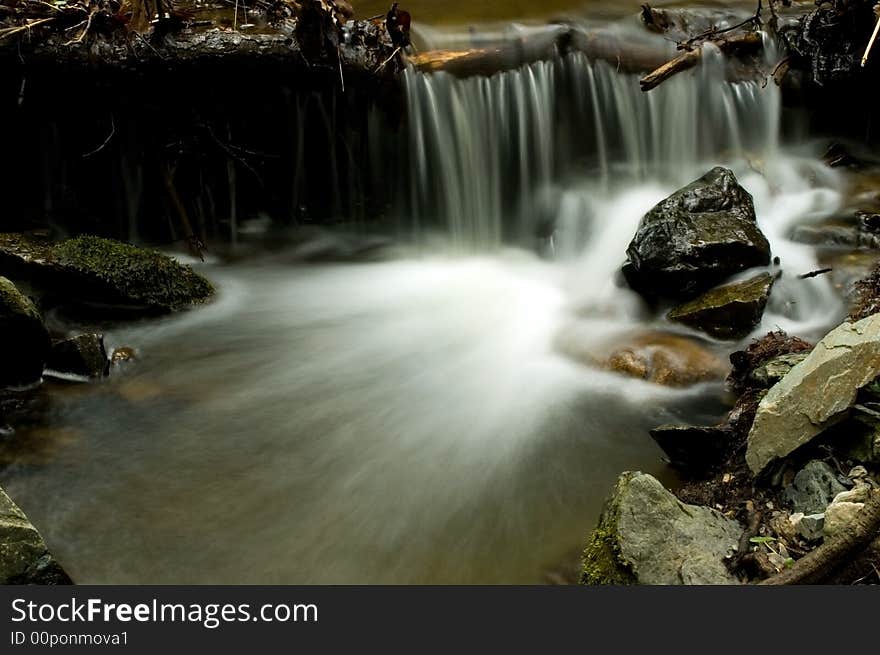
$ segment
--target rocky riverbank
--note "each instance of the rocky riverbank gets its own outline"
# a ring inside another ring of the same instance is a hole
[[[650,432],[673,466],[680,470],[684,483],[669,491],[648,474],[623,472],[583,553],[582,584],[711,584],[820,582],[847,584],[877,581],[877,554],[880,550],[880,436],[880,316],[877,312],[879,266],[849,290],[853,313],[816,344],[776,331],[731,354],[727,388],[737,399],[727,418],[716,426],[660,426]],[[715,169],[654,207],[645,217],[629,249],[624,271],[627,281],[652,304],[684,302],[666,316],[721,340],[748,333],[757,325],[776,278],[784,273],[777,260],[771,265],[770,245],[758,229],[750,196],[728,170]],[[747,277],[743,282],[724,281],[730,275]]]

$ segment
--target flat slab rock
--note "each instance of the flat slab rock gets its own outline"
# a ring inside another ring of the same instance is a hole
[[[712,509],[682,503],[653,476],[638,472],[627,472],[620,477],[614,494],[607,502],[598,526],[584,554],[584,568],[582,582],[586,584],[646,584],[650,585],[739,584],[737,578],[728,571],[723,560],[734,552],[742,532],[742,526]]]
[[[814,438],[837,420],[842,418],[855,401],[858,390],[880,375],[880,314],[875,314],[855,323],[843,323],[824,337],[806,359],[795,367],[777,384],[773,386],[761,402],[748,439],[746,459],[751,470],[756,474],[760,473],[774,460],[788,455]]]
[[[769,273],[763,273],[747,280],[730,283],[714,288],[694,299],[671,310],[667,316],[670,320],[681,323],[702,331],[717,339],[737,339],[747,336],[760,322],[775,280]]]
[[[71,580],[48,550],[43,538],[21,510],[1,488],[0,490],[0,584],[41,584],[48,585],[71,584]]]

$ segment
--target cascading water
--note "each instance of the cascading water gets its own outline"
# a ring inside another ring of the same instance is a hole
[[[764,87],[760,81],[729,83],[724,80],[724,61],[717,49],[708,45],[704,64],[696,75],[673,78],[649,95],[641,92],[635,75],[618,74],[607,62],[591,62],[581,52],[493,76],[458,79],[446,73],[426,75],[410,70],[406,73],[413,173],[411,213],[423,223],[439,222],[459,245],[483,248],[499,244],[506,232],[521,239],[550,231],[564,201],[566,184],[588,179],[596,194],[654,180],[675,184],[687,182],[706,160],[746,156],[775,157],[779,129],[780,93],[774,86]]]
[[[205,270],[222,289],[216,305],[159,322],[114,329],[106,340],[139,348],[141,362],[88,392],[61,396],[34,442],[46,445],[32,460],[0,471],[0,481],[42,530],[57,556],[78,582],[205,583],[533,582],[581,547],[610,485],[622,469],[638,469],[669,476],[646,430],[662,423],[713,421],[722,413],[717,384],[676,391],[608,373],[575,360],[577,355],[607,348],[608,338],[671,327],[615,281],[628,242],[644,212],[678,186],[720,163],[731,166],[755,199],[758,216],[784,271],[760,330],[782,327],[812,338],[834,321],[841,308],[826,280],[795,277],[816,267],[812,250],[786,240],[792,224],[824,218],[840,205],[835,176],[808,155],[778,144],[780,99],[773,85],[727,82],[712,51],[703,66],[643,95],[635,79],[576,54],[483,79],[407,73],[412,180],[405,222],[441,233],[456,246],[375,264],[293,266],[284,254]],[[724,356],[735,345],[702,343]],[[530,251],[539,239],[544,258]]]

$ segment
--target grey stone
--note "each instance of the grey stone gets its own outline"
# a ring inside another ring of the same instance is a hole
[[[746,459],[751,470],[756,474],[761,472],[775,459],[787,456],[843,417],[855,401],[858,390],[876,378],[880,372],[880,314],[875,314],[855,323],[843,323],[823,338],[806,359],[791,370],[761,401],[748,440]]]
[[[606,502],[599,524],[584,554],[583,584],[615,584],[628,583],[670,585],[693,584],[737,584],[739,580],[727,570],[724,560],[734,552],[743,529],[736,521],[729,519],[712,509],[682,503],[653,477],[643,473],[627,472],[619,478],[614,495]]]
[[[0,490],[0,584],[71,584],[70,579],[48,550],[43,538],[21,510],[1,488]]]
[[[823,513],[837,494],[847,490],[837,479],[834,470],[827,464],[817,459],[808,463],[795,477],[791,485],[786,488],[783,494],[784,498],[790,505],[794,512],[801,512],[807,515]]]

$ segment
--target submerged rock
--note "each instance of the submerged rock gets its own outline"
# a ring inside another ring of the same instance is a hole
[[[681,323],[702,331],[718,339],[737,339],[748,335],[760,322],[775,279],[767,272],[747,280],[728,284],[714,288],[694,299],[671,310],[667,316],[670,320]]]
[[[853,249],[880,249],[880,235],[864,229],[856,225],[809,225],[807,226],[799,226],[792,231],[791,238],[794,242],[823,247],[833,247]]]
[[[605,362],[604,367],[618,373],[671,387],[684,387],[699,383],[722,379],[727,372],[727,368],[721,359],[692,339],[673,334],[657,332],[639,335],[626,344],[615,349]]]
[[[215,293],[212,285],[202,276],[171,258],[154,251],[99,237],[83,236],[53,244],[46,240],[17,234],[0,234],[0,273],[9,268],[25,273],[63,300],[121,308],[149,313],[162,313],[181,309],[189,305],[207,301]]]
[[[790,504],[793,512],[807,515],[822,514],[838,493],[839,494],[847,489],[839,482],[833,469],[827,463],[817,460],[813,460],[797,473],[791,485],[786,488],[783,494],[784,499]]]
[[[31,300],[22,294],[10,280],[0,276],[0,386],[28,384],[40,380],[50,344],[49,336],[39,311]]]
[[[767,265],[770,260],[770,246],[757,224],[752,196],[738,184],[733,173],[727,169],[718,167],[659,203],[644,216],[627,251],[628,259],[623,272],[633,289],[648,297],[667,297],[684,299],[718,284],[734,274],[754,267]]]
[[[57,342],[52,346],[46,366],[56,372],[76,375],[91,378],[99,378],[107,375],[109,371],[109,361],[104,344],[104,337],[100,334],[84,334]]]
[[[746,459],[751,470],[757,474],[764,470],[774,459],[786,456],[812,439],[842,417],[855,401],[859,390],[880,375],[880,313],[854,323],[843,323],[823,338],[806,359],[799,364],[768,392],[761,402],[749,436]]]
[[[51,585],[72,584],[69,577],[50,553],[42,537],[26,516],[0,487],[0,584],[36,584]]]
[[[581,582],[585,584],[649,584],[670,585],[693,584],[737,584],[738,580],[727,569],[723,560],[734,552],[743,528],[736,522],[711,509],[682,503],[651,475],[628,471],[619,478],[614,494],[606,503],[598,525],[585,549]]]

